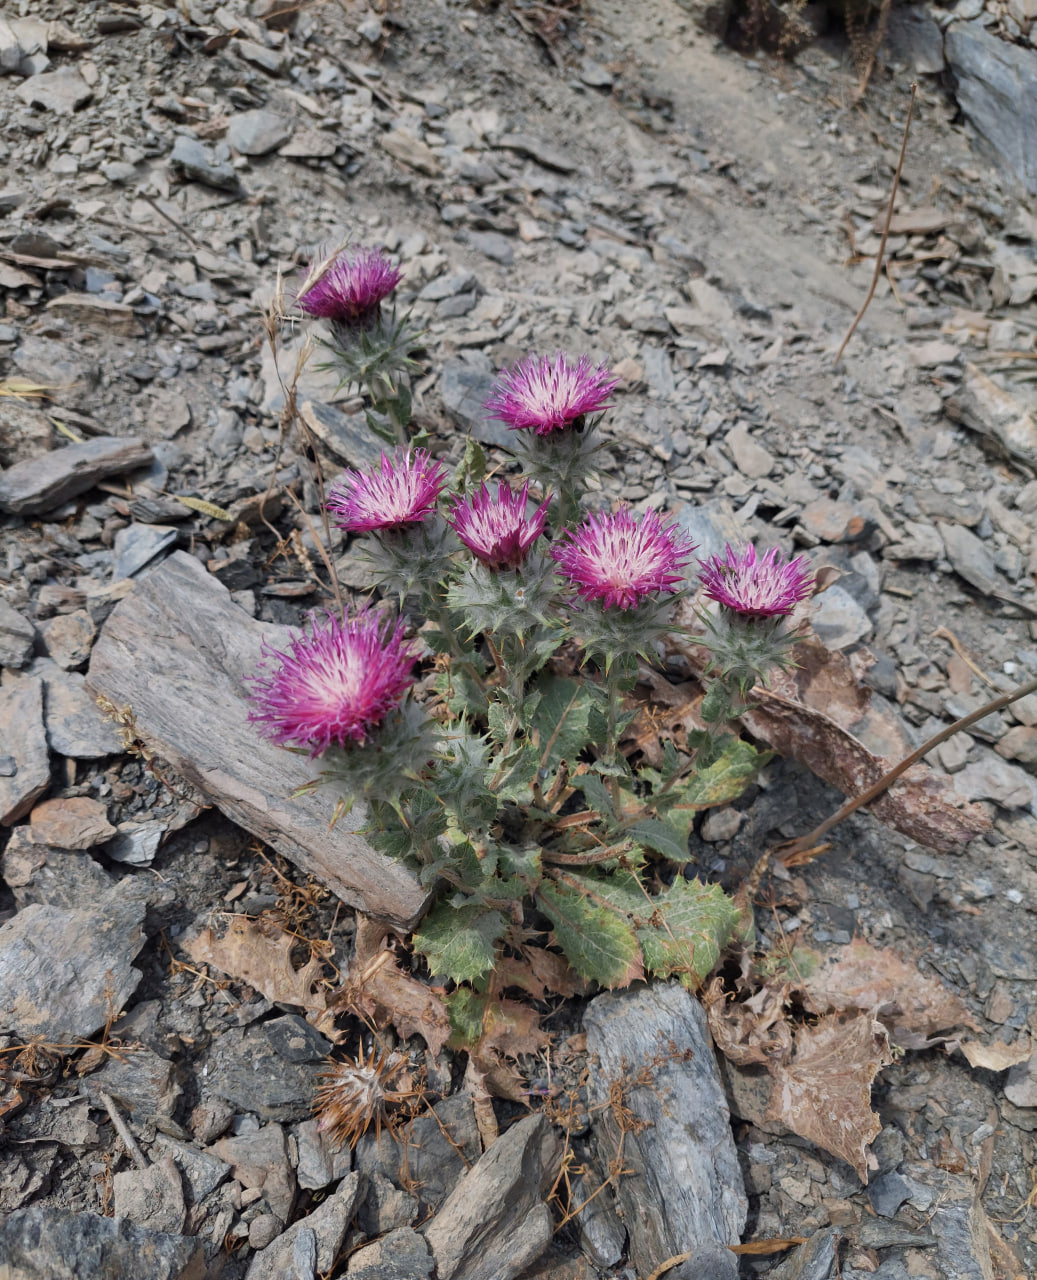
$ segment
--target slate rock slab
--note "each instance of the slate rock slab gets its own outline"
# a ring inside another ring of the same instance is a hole
[[[512,433],[503,422],[490,416],[484,406],[494,386],[493,376],[487,371],[457,360],[444,363],[440,378],[440,393],[446,410],[456,423],[482,443],[506,449],[514,443]]]
[[[36,458],[16,464],[0,476],[0,510],[22,515],[41,514],[88,490],[100,479],[151,464],[151,448],[138,438],[98,437],[53,450]]]
[[[345,1177],[334,1193],[321,1202],[313,1212],[301,1219],[255,1255],[246,1273],[246,1280],[282,1280],[295,1274],[292,1269],[304,1233],[312,1233],[316,1267],[322,1275],[331,1272],[353,1215],[359,1190],[359,1174],[353,1173]]]
[[[12,1213],[0,1227],[0,1275],[7,1280],[87,1280],[88,1276],[112,1280],[203,1280],[207,1270],[202,1242],[177,1235],[148,1231],[127,1220],[88,1213],[75,1214],[55,1207],[35,1206]]]
[[[745,1225],[748,1205],[731,1130],[729,1110],[716,1067],[704,1013],[696,1000],[677,982],[598,996],[583,1015],[589,1055],[597,1064],[588,1081],[591,1105],[606,1103],[613,1082],[630,1079],[632,1065],[659,1059],[650,1086],[629,1089],[624,1104],[647,1127],[622,1133],[609,1106],[604,1106],[594,1124],[593,1141],[599,1165],[605,1172],[622,1144],[623,1167],[633,1172],[618,1181],[617,1196],[630,1239],[630,1259],[639,1274],[649,1274],[663,1259],[689,1251],[700,1254],[668,1273],[673,1280],[701,1280],[705,1274],[736,1277],[735,1256],[716,1248],[738,1242]]]
[[[947,31],[944,43],[945,55],[954,77],[958,104],[989,150],[1008,167],[1029,193],[1037,195],[1037,151],[1032,144],[1037,132],[1037,74],[1033,52],[988,33],[980,22],[955,23]]]
[[[28,905],[0,928],[0,1027],[24,1038],[39,1036],[58,1043],[88,1037],[104,1025],[112,1009],[121,1010],[141,979],[141,973],[130,963],[144,945],[145,898],[140,889],[122,882],[94,903],[71,911],[49,905]]]
[[[351,1256],[346,1273],[348,1280],[429,1280],[433,1273],[433,1260],[429,1253],[427,1243],[419,1234],[407,1226],[388,1232],[384,1237],[365,1246]]]
[[[22,677],[11,682],[7,677],[0,691],[0,741],[3,745],[3,754],[13,760],[13,770],[9,764],[0,774],[0,825],[11,825],[25,815],[50,786],[50,768],[44,720],[44,686],[40,678]]]
[[[62,68],[55,71],[32,76],[16,90],[19,97],[30,106],[38,106],[59,114],[71,114],[93,97],[93,91],[77,70],[73,68]]]
[[[511,1280],[530,1266],[547,1247],[553,1234],[553,1221],[542,1196],[550,1187],[560,1156],[560,1148],[543,1113],[528,1116],[501,1135],[459,1182],[430,1223],[422,1230],[434,1256],[436,1280]]]
[[[259,623],[232,602],[229,592],[191,556],[179,551],[140,580],[134,593],[115,607],[95,644],[87,679],[88,688],[133,711],[138,734],[231,819],[278,850],[308,874],[314,875],[349,905],[409,928],[422,913],[428,897],[408,871],[371,848],[355,830],[367,821],[363,806],[333,825],[336,798],[328,792],[292,800],[292,793],[315,776],[313,763],[265,741],[249,722],[244,677],[256,670],[264,640],[283,649],[289,629]]]
[[[279,147],[290,138],[292,131],[291,125],[277,113],[264,109],[255,109],[232,115],[228,124],[226,138],[230,146],[242,155],[253,157],[263,156]]]
[[[178,135],[168,160],[171,166],[181,171],[185,177],[216,189],[237,193],[242,189],[237,172],[231,164],[225,161],[215,161],[204,144],[195,138]]]
[[[369,1133],[359,1140],[355,1153],[355,1166],[372,1180],[378,1174],[391,1182],[416,1187],[422,1205],[438,1208],[464,1175],[467,1161],[470,1166],[478,1159],[481,1149],[472,1098],[465,1094],[457,1094],[436,1105],[434,1115],[419,1116],[409,1124],[407,1142],[401,1143],[384,1127],[379,1137]]]
[[[0,666],[18,669],[26,665],[31,659],[34,645],[35,631],[33,624],[4,600],[0,597]]]
[[[42,679],[45,691],[44,712],[47,739],[52,751],[73,759],[97,759],[123,751],[122,741],[115,725],[104,719],[94,699],[86,689],[82,673],[65,671],[49,660],[39,658],[33,667],[33,673]]]

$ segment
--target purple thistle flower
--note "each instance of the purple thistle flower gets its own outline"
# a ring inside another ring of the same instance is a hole
[[[493,392],[484,407],[512,429],[528,429],[541,436],[573,426],[581,430],[585,416],[603,411],[609,407],[607,398],[618,382],[604,364],[593,368],[587,355],[582,356],[574,363],[561,351],[553,357],[532,355],[500,375]]]
[[[457,500],[447,521],[457,533],[460,539],[480,561],[492,570],[499,571],[517,568],[525,559],[531,546],[543,533],[550,499],[546,499],[530,517],[526,515],[529,481],[515,494],[506,483],[498,483],[496,500],[492,498],[484,483],[473,497]]]
[[[702,567],[699,577],[706,595],[727,609],[752,619],[789,615],[796,605],[811,594],[814,580],[807,568],[807,560],[802,556],[782,564],[779,550],[773,547],[759,561],[752,544],[737,553],[727,544],[724,557],[714,556],[700,563]]]
[[[683,579],[682,569],[695,548],[674,523],[664,528],[656,511],[650,510],[636,520],[628,508],[624,507],[616,512],[591,514],[577,530],[565,530],[562,542],[552,547],[550,552],[581,597],[587,600],[600,600],[605,608],[633,609],[654,592],[672,593]]]
[[[293,637],[286,653],[264,648],[264,656],[278,661],[278,669],[250,678],[252,698],[257,708],[248,716],[275,744],[307,746],[314,758],[334,744],[360,743],[399,703],[413,681],[411,671],[418,653],[402,640],[403,620],[393,623],[365,607],[342,623],[330,613],[324,621],[311,614],[311,630]]]
[[[442,464],[432,461],[428,450],[397,448],[391,460],[383,451],[379,470],[366,473],[348,470],[327,496],[326,509],[340,529],[354,533],[393,528],[424,521],[433,511],[447,478],[447,468]]]
[[[362,247],[351,253],[345,251],[319,266],[317,279],[297,296],[297,305],[308,316],[326,319],[349,328],[362,327],[378,315],[381,302],[391,294],[403,275],[379,249]]]

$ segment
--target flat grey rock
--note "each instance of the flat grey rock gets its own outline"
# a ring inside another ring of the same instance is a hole
[[[77,909],[82,902],[103,898],[113,886],[114,880],[89,853],[61,849],[38,844],[32,840],[30,827],[24,824],[13,828],[0,860],[0,873],[13,894],[19,910],[30,903],[50,905],[67,911]]]
[[[860,642],[872,632],[873,624],[862,606],[840,584],[834,584],[816,598],[811,623],[815,633],[829,649],[842,650]]]
[[[22,515],[42,514],[89,490],[98,480],[148,465],[152,460],[151,448],[144,442],[133,438],[97,437],[49,452],[39,457],[16,464],[0,476],[0,510]]]
[[[500,1136],[463,1177],[423,1232],[434,1257],[437,1280],[511,1280],[529,1267],[550,1243],[554,1227],[550,1212],[542,1198],[552,1182],[560,1152],[543,1113],[529,1115]]]
[[[186,1220],[186,1208],[180,1171],[170,1153],[151,1163],[146,1169],[128,1169],[116,1173],[113,1182],[115,1218],[125,1218],[150,1231],[161,1231],[179,1235],[183,1230]]]
[[[31,622],[0,597],[0,666],[15,669],[23,667],[30,662],[34,648],[35,628]]]
[[[309,429],[336,461],[352,468],[361,470],[378,465],[385,445],[375,437],[369,428],[363,413],[347,414],[335,406],[314,399],[304,399],[299,406],[299,412]]]
[[[958,102],[966,117],[978,133],[986,149],[1007,166],[1030,194],[1037,194],[1037,151],[1032,144],[1037,132],[1037,73],[1033,51],[1011,44],[986,30],[980,22],[954,23],[945,35],[945,55],[954,79]]]
[[[44,712],[47,740],[52,751],[69,758],[89,760],[119,753],[124,749],[119,733],[113,724],[104,719],[95,700],[85,687],[85,678],[82,673],[63,670],[51,661],[40,658],[34,663],[32,670],[44,683]]]
[[[12,681],[8,676],[0,690],[0,741],[9,762],[0,776],[0,825],[11,825],[25,815],[50,786],[50,762],[44,722],[44,684],[39,678],[24,676]]]
[[[262,156],[277,149],[291,137],[292,127],[286,120],[275,112],[264,109],[257,109],[234,114],[229,121],[225,138],[233,149],[245,156],[256,157]]]
[[[7,467],[37,456],[49,450],[54,436],[54,429],[45,414],[38,409],[15,398],[10,396],[0,398],[0,466]]]
[[[296,1180],[289,1161],[286,1136],[280,1124],[272,1123],[254,1131],[220,1139],[209,1148],[207,1153],[231,1166],[233,1177],[246,1188],[261,1190],[269,1208],[284,1223],[288,1221],[295,1198]]]
[[[145,942],[143,929],[146,901],[139,892],[128,891],[124,881],[91,905],[71,911],[48,905],[28,905],[0,928],[0,1026],[25,1038],[36,1036],[59,1042],[87,1038],[104,1025],[113,1008],[121,1012],[142,975],[131,963]]]
[[[0,1226],[0,1273],[8,1280],[86,1280],[90,1277],[120,1280],[202,1280],[206,1274],[205,1253],[201,1241],[182,1236],[145,1230],[126,1219],[111,1218],[91,1213],[75,1213],[48,1206],[34,1206],[12,1212]]]
[[[1037,801],[1037,779],[1022,768],[1005,760],[988,748],[978,745],[973,750],[974,759],[950,777],[954,790],[966,800],[991,800],[1005,808],[1013,809],[1033,806]]]
[[[311,1028],[311,1037],[300,1034],[294,1025],[290,1028],[279,1025],[290,1021],[294,1024],[306,1021],[290,1015],[286,1018],[227,1030],[214,1050],[218,1069],[214,1070],[211,1087],[215,1094],[228,1100],[240,1110],[253,1112],[262,1119],[286,1122],[302,1120],[312,1112],[312,1094],[323,1059],[330,1051],[331,1045]]]
[[[632,1172],[618,1181],[617,1197],[630,1239],[629,1258],[639,1274],[648,1274],[662,1259],[681,1253],[738,1242],[746,1220],[748,1205],[730,1126],[730,1113],[718,1074],[704,1014],[698,1002],[676,981],[596,996],[583,1016],[589,1054],[598,1064],[588,1083],[591,1107],[606,1103],[612,1082],[629,1078],[629,1065],[661,1057],[650,1086],[629,1090],[625,1103],[645,1127],[621,1132],[607,1105],[596,1111],[592,1134],[599,1176],[604,1176],[621,1143],[624,1167]],[[683,1280],[696,1280],[703,1275],[704,1258],[696,1271],[690,1262],[674,1273]],[[733,1255],[729,1254],[728,1275],[738,1275]]]
[[[246,1273],[246,1280],[281,1280],[300,1273],[293,1266],[302,1233],[312,1234],[317,1271],[323,1274],[330,1273],[352,1218],[359,1190],[359,1174],[353,1173],[345,1178],[333,1194],[327,1197],[316,1209],[287,1230],[254,1257]]]
[[[348,1147],[337,1147],[319,1127],[319,1119],[308,1119],[292,1126],[291,1131],[297,1145],[298,1157],[296,1170],[299,1186],[307,1190],[320,1190],[333,1181],[337,1181],[350,1172],[352,1161],[352,1153]],[[381,1177],[377,1172],[372,1177]]]
[[[459,294],[471,291],[477,285],[476,275],[470,271],[462,271],[443,276],[440,276],[426,284],[421,290],[418,295],[419,300],[439,302]]]
[[[239,192],[241,185],[237,172],[229,162],[217,162],[211,156],[207,148],[197,139],[184,135],[178,135],[169,158],[170,165],[182,172],[186,178],[220,190]]]
[[[723,556],[728,545],[737,548],[750,536],[744,523],[736,518],[733,507],[726,499],[717,498],[701,504],[685,503],[676,510],[676,520],[682,532],[690,538],[696,548],[694,554],[700,561],[715,556]]]
[[[498,142],[499,146],[527,156],[546,168],[565,173],[576,172],[577,166],[573,160],[563,152],[528,135],[517,133],[509,133],[501,136]]]
[[[94,92],[76,69],[68,67],[32,76],[17,88],[17,94],[27,105],[40,107],[58,114],[71,114],[90,100]]]
[[[938,524],[938,529],[946,549],[947,556],[956,572],[975,589],[985,594],[996,594],[1003,586],[997,571],[992,552],[987,545],[967,528],[956,524]]]
[[[473,248],[501,264],[505,266],[511,266],[514,262],[514,246],[513,242],[500,233],[491,231],[473,231],[467,233],[465,238]]]
[[[116,581],[133,577],[143,569],[154,562],[163,552],[173,548],[179,536],[177,528],[150,524],[132,523],[116,533],[113,548],[112,579]]]
[[[485,409],[485,404],[493,389],[495,379],[489,372],[464,362],[455,360],[444,363],[440,376],[439,389],[446,410],[458,425],[482,443],[507,448],[513,443],[511,431],[503,422],[490,416]]]
[[[349,1280],[431,1280],[434,1264],[426,1242],[421,1235],[407,1226],[392,1231],[358,1250],[350,1258],[346,1274]]]
[[[228,1164],[187,1143],[181,1142],[160,1132],[156,1134],[152,1155],[156,1152],[171,1156],[176,1163],[182,1177],[185,1202],[188,1206],[201,1202],[229,1177],[231,1170]]]

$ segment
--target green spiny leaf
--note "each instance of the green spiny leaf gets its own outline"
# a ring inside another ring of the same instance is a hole
[[[617,912],[592,900],[584,894],[565,885],[544,882],[537,892],[538,904],[554,925],[555,938],[572,967],[583,977],[606,987],[624,986],[640,976],[641,966],[640,948],[630,924]]]
[[[492,969],[496,958],[496,945],[505,931],[505,920],[500,911],[488,911],[476,904],[456,909],[443,901],[434,907],[414,937],[414,946],[426,957],[433,974],[450,977],[456,982],[476,982]]]
[[[539,746],[541,766],[554,774],[563,758],[573,766],[591,741],[589,733],[589,719],[592,709],[592,699],[585,682],[547,674],[536,683],[541,699],[532,718],[532,733]]]
[[[692,819],[689,815],[688,821],[684,824],[672,818],[646,818],[624,829],[625,835],[671,860],[679,863],[689,861],[688,839]]]
[[[662,976],[677,974],[686,986],[695,987],[701,985],[718,961],[738,922],[740,914],[737,906],[718,885],[710,885],[678,876],[674,882],[645,905],[651,913],[638,924],[637,934],[642,946],[645,965],[649,972]]]
[[[700,809],[728,803],[742,794],[760,768],[770,759],[773,753],[757,751],[752,745],[740,739],[731,737],[716,760],[705,769],[698,771],[679,789],[680,805]]]
[[[453,1049],[465,1049],[473,1047],[479,1042],[483,1034],[483,1018],[485,1010],[485,997],[466,987],[459,987],[444,997],[452,1032],[449,1044]]]

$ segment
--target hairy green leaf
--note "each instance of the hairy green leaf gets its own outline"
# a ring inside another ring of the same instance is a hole
[[[713,969],[739,921],[739,909],[718,885],[710,885],[678,876],[674,882],[645,905],[650,911],[638,924],[637,934],[642,946],[646,970],[661,977],[676,973],[687,987],[698,987]]]
[[[552,922],[557,942],[571,965],[580,976],[606,987],[626,986],[642,974],[640,948],[630,924],[617,912],[592,900],[583,893],[566,885],[545,882],[536,893],[540,907]]]
[[[505,919],[499,911],[488,911],[477,905],[456,909],[442,901],[433,908],[414,937],[414,945],[426,958],[433,973],[439,976],[447,976],[457,982],[475,982],[493,969],[496,953],[496,945],[505,931]]]
[[[679,804],[699,809],[729,803],[741,795],[758,771],[774,753],[758,751],[748,742],[732,737],[716,760],[705,769],[697,772],[679,788]]]
[[[683,824],[679,818],[674,819],[667,818],[646,818],[624,829],[624,834],[630,838],[675,862],[687,862],[690,857],[688,846],[691,820]]]
[[[546,675],[536,683],[541,699],[532,718],[531,736],[538,744],[542,767],[554,774],[563,758],[573,766],[589,744],[588,719],[592,703],[586,683],[565,677]]]

